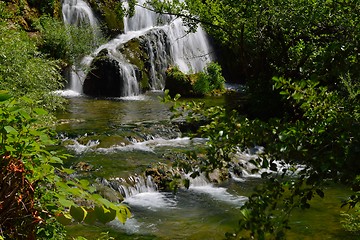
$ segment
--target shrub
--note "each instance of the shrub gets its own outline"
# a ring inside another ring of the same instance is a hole
[[[0,24],[0,30],[1,34],[0,43],[0,89],[7,90],[13,97],[26,96],[34,100],[37,104],[47,108],[53,110],[62,106],[63,99],[50,93],[51,92],[62,88],[62,78],[59,72],[58,62],[47,59],[39,52],[34,41],[29,38],[26,32],[16,29],[11,29],[5,24]]]
[[[0,236],[10,239],[33,239],[37,238],[50,239],[61,239],[64,235],[63,228],[59,223],[65,224],[73,221],[90,223],[97,220],[103,223],[111,221],[117,217],[123,224],[130,215],[129,211],[125,206],[112,203],[95,193],[95,189],[86,179],[79,180],[68,176],[74,171],[62,168],[62,161],[66,156],[58,156],[56,152],[46,150],[49,146],[55,144],[51,137],[51,131],[42,119],[49,113],[41,108],[33,108],[25,107],[5,92],[0,90],[0,214]],[[33,105],[29,99],[22,99],[21,103],[26,101]],[[88,205],[82,207],[77,202]]]

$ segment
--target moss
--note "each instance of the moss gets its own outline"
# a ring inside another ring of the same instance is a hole
[[[129,62],[137,67],[139,71],[140,85],[141,89],[144,91],[149,89],[149,71],[146,66],[146,64],[149,60],[149,58],[148,54],[144,51],[142,47],[139,39],[133,39],[121,46],[120,51],[126,58]]]
[[[192,86],[190,77],[179,70],[178,67],[171,67],[166,70],[166,83],[165,88],[169,90],[169,94],[174,97],[177,93],[184,97],[189,96],[192,94]]]
[[[116,13],[110,8],[108,7],[104,7],[102,10],[104,19],[106,23],[106,25],[110,32],[114,33],[118,33],[123,32],[124,28],[124,25],[123,20],[118,18]]]
[[[203,71],[195,74],[185,74],[178,69],[178,67],[171,67],[167,69],[166,74],[166,83],[165,88],[169,90],[169,93],[172,97],[178,93],[184,97],[202,97],[208,95],[220,95],[226,92],[224,85],[225,79],[222,77],[221,68],[218,64],[214,63],[210,63],[204,73]]]

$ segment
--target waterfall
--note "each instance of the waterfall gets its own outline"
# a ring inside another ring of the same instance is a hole
[[[99,54],[105,55],[112,70],[117,67],[117,72],[110,74],[107,69],[102,70],[101,74],[89,73],[87,75],[74,65],[70,80],[72,90],[82,93],[85,82],[89,83],[86,87],[86,94],[93,92],[99,96],[102,94],[100,88],[107,88],[103,91],[110,91],[114,94],[114,81],[121,82],[115,85],[119,92],[111,96],[135,96],[141,94],[140,83],[146,73],[149,84],[149,88],[153,90],[163,90],[165,83],[165,71],[171,65],[177,65],[181,71],[188,73],[202,71],[205,67],[212,59],[211,55],[212,51],[205,32],[199,27],[195,33],[188,33],[181,19],[155,13],[139,5],[145,4],[145,0],[140,0],[135,7],[135,14],[131,17],[124,17],[124,33],[117,36],[97,49],[89,56],[84,59],[81,63],[92,69],[99,69],[98,65],[92,65]],[[97,22],[88,4],[81,0],[63,0],[63,14],[65,23],[78,25],[84,23],[93,26],[97,26]],[[144,59],[131,52],[127,56],[125,53],[126,44],[133,40],[137,41],[141,49],[144,53]],[[144,63],[141,70],[133,61],[143,61]],[[96,80],[87,80],[92,77]],[[101,85],[94,85],[95,82]],[[127,2],[124,3],[126,9]],[[102,78],[107,78],[106,82]]]
[[[130,176],[126,179],[122,178],[115,178],[110,180],[102,179],[101,182],[104,186],[107,186],[114,190],[119,192],[124,198],[128,198],[137,194],[149,192],[155,192],[157,191],[157,187],[156,185],[153,181],[151,176],[147,176],[135,175],[134,176]]]
[[[183,22],[180,18],[174,18],[167,15],[160,15],[141,6],[146,4],[146,0],[139,0],[138,5],[135,6],[135,14],[132,18],[124,17],[124,30],[125,34],[146,29],[152,29],[160,26],[166,33],[167,41],[169,42],[170,50],[168,54],[170,56],[162,56],[156,61],[150,61],[151,65],[152,88],[160,90],[164,87],[164,82],[162,78],[158,79],[152,71],[155,68],[154,63],[161,62],[163,66],[161,70],[163,71],[170,65],[177,65],[181,71],[185,72],[185,73],[202,71],[212,59],[211,55],[212,51],[210,44],[204,31],[201,27],[198,27],[197,31],[193,33],[188,33],[186,28],[184,27]],[[157,54],[167,54],[163,47],[166,43],[163,39],[159,38],[157,42],[154,44],[154,48],[150,49],[148,53],[151,57]]]
[[[94,39],[100,35],[99,31],[98,22],[92,11],[91,7],[83,0],[63,0],[62,5],[62,12],[63,20],[66,25],[83,26],[90,26],[93,31]],[[69,84],[69,89],[80,94],[82,93],[83,89],[82,85],[86,74],[81,66],[87,66],[88,64],[84,58],[80,63],[75,63],[75,65],[71,66],[69,72],[68,76]]]
[[[62,11],[64,23],[71,25],[82,26],[80,25],[88,24],[94,28],[98,26],[98,23],[92,11],[92,10],[88,4],[82,0],[63,0],[62,7]]]

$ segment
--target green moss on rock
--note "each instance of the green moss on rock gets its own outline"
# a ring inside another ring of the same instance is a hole
[[[150,61],[148,54],[144,50],[141,43],[141,40],[137,38],[134,38],[123,45],[118,49],[125,57],[129,62],[137,67],[139,72],[138,74],[140,78],[139,80],[140,84],[141,90],[144,91],[148,90],[150,87],[149,80],[150,82],[149,75],[149,70],[146,63]]]

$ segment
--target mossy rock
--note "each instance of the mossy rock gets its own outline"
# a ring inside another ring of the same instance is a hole
[[[166,70],[166,80],[165,89],[168,89],[171,96],[176,96],[174,95],[179,94],[184,97],[193,95],[192,94],[192,82],[190,77],[179,70],[178,67],[171,67]]]
[[[140,83],[140,87],[143,92],[150,89],[149,76],[149,71],[148,67],[146,63],[149,61],[149,57],[147,53],[143,48],[139,38],[134,38],[121,46],[118,50],[119,51],[120,51],[131,64],[136,66],[138,70],[137,77],[138,75],[138,80]]]
[[[107,35],[111,37],[114,37],[124,31],[124,26],[123,19],[119,16],[116,13],[115,9],[119,1],[113,0],[101,1],[103,0],[89,0],[89,3],[95,14],[100,21],[104,23],[101,27],[102,27],[103,32]]]

